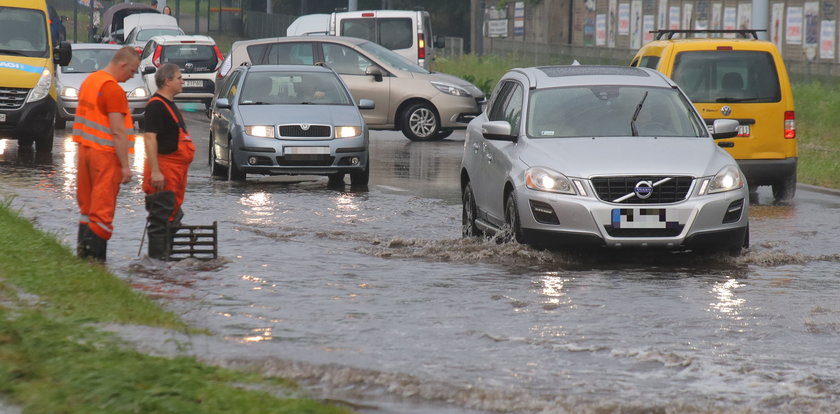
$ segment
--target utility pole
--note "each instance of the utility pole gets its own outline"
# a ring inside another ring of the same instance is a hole
[[[266,0],[266,13],[268,14],[272,14],[272,0]]]
[[[358,2],[357,0],[348,0],[348,11],[355,11],[359,8],[357,6]]]
[[[753,0],[752,11],[752,29],[760,29],[769,30],[769,16],[770,12],[768,0]],[[758,38],[762,40],[768,40],[769,36],[767,31],[763,32],[758,32]]]

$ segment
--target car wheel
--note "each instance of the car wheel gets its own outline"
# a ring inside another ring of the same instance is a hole
[[[209,157],[211,169],[211,174],[216,177],[227,177],[227,169],[219,163],[216,155],[215,150],[212,139],[211,137],[210,151],[210,155]]]
[[[442,140],[450,136],[455,131],[452,129],[441,129],[438,133],[436,139],[438,140]]]
[[[749,226],[747,226],[745,232],[742,242],[738,245],[729,249],[728,254],[732,257],[737,257],[741,255],[743,249],[749,247],[750,237],[749,230]]]
[[[526,240],[522,231],[519,213],[517,205],[515,192],[511,191],[506,200],[505,205],[505,218],[506,228],[503,233],[503,238],[506,242],[515,241],[521,244],[526,244]]]
[[[246,174],[237,164],[235,160],[235,155],[233,149],[233,144],[231,140],[229,140],[228,144],[228,160],[227,177],[228,181],[244,181],[246,178]]]
[[[35,146],[36,152],[51,152],[53,147],[55,129],[54,131],[54,126],[51,122],[46,131],[39,135],[35,140]]]
[[[772,190],[775,202],[780,203],[790,203],[794,197],[796,189],[797,176],[795,172],[794,173],[784,178],[779,182],[772,185]]]
[[[345,183],[344,182],[345,173],[341,172],[338,173],[328,174],[328,186],[333,187],[343,187]]]
[[[66,120],[58,116],[56,116],[55,121],[55,129],[65,129],[66,127]]]
[[[368,185],[370,176],[370,165],[368,160],[365,165],[366,165],[364,170],[356,172],[350,172],[350,178],[351,186],[357,187],[363,187]]]
[[[483,235],[481,231],[476,224],[477,208],[475,202],[474,194],[472,189],[470,183],[467,183],[462,196],[462,201],[463,205],[462,212],[462,237],[466,238],[479,237]]]
[[[403,113],[401,125],[403,134],[412,141],[428,141],[437,140],[440,128],[440,123],[437,115],[433,107],[426,103],[416,103],[409,106]]]

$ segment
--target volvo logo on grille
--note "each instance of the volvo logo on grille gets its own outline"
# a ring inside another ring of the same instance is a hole
[[[634,192],[637,197],[641,199],[647,199],[652,195],[653,191],[653,183],[650,181],[640,181],[635,185]]]
[[[303,131],[308,131],[310,129],[310,125],[308,124],[301,124],[300,126]]]
[[[720,112],[725,116],[729,116],[732,112],[732,108],[730,106],[726,105],[722,106]]]

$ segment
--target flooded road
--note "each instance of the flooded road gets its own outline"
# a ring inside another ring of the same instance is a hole
[[[769,189],[761,188],[759,203],[750,207],[751,248],[740,258],[607,250],[578,255],[537,251],[522,246],[461,239],[458,170],[463,144],[462,132],[436,143],[412,143],[396,132],[371,132],[371,183],[367,191],[328,187],[325,177],[250,177],[242,184],[212,179],[207,162],[207,125],[202,113],[188,113],[188,125],[199,151],[192,167],[184,208],[186,224],[219,223],[219,251],[223,259],[210,263],[181,262],[160,266],[137,257],[145,216],[139,180],[122,188],[108,258],[109,268],[195,325],[215,332],[216,338],[178,337],[140,330],[126,333],[147,346],[164,350],[170,341],[210,361],[299,379],[322,397],[352,402],[359,412],[430,413],[514,412],[519,413],[779,412],[834,413],[840,411],[840,213],[840,196],[800,188],[792,206],[772,206]],[[16,141],[0,141],[0,197],[15,195],[13,206],[73,249],[76,236],[75,145],[60,133],[51,157],[17,152]],[[142,160],[136,157],[136,177],[141,176]]]

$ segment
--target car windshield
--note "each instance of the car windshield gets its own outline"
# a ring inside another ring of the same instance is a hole
[[[136,39],[138,41],[147,41],[155,36],[164,35],[171,35],[175,36],[183,34],[183,31],[177,28],[156,28],[152,29],[148,29],[142,30],[137,34]]]
[[[359,44],[359,47],[377,58],[393,68],[404,71],[416,73],[431,73],[422,67],[417,65],[400,55],[378,44],[371,42],[364,42]]]
[[[12,7],[0,7],[0,55],[7,55],[33,57],[49,57],[49,46],[46,17],[42,11]]]
[[[695,103],[722,103],[751,102],[756,103],[777,102],[781,100],[778,76],[772,54],[760,51],[695,51],[679,53],[675,59],[672,78]]]
[[[563,87],[536,90],[531,93],[528,106],[527,133],[529,137],[538,138],[622,136],[634,136],[707,137],[708,133],[701,121],[692,110],[691,104],[678,90],[671,88],[643,87],[620,85],[591,85],[589,86]]]
[[[70,63],[66,66],[61,68],[62,73],[91,73],[105,68],[116,53],[117,49],[73,49]]]
[[[341,82],[333,72],[304,72],[288,71],[264,72],[250,72],[244,80],[239,103],[243,105],[282,104],[344,105],[352,105],[352,100]]]

